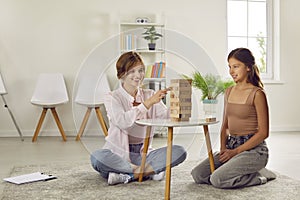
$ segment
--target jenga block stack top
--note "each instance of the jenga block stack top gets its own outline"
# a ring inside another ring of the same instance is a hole
[[[170,97],[173,98],[181,98],[179,99],[191,98],[192,89],[191,85],[191,81],[184,79],[172,79],[171,82],[172,92],[171,90]]]
[[[182,84],[187,84],[191,85],[192,81],[192,79],[172,79],[171,81],[171,85],[172,83],[179,84],[181,85]]]
[[[172,121],[188,121],[191,116],[191,111],[192,105],[191,101],[192,89],[192,85],[191,87],[192,80],[182,79],[174,79],[172,80],[171,81],[171,85],[172,89],[170,93],[170,116]]]

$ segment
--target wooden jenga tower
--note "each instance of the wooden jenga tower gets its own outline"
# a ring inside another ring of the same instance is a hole
[[[192,81],[191,79],[172,79],[171,81],[171,85],[172,89],[170,93],[170,113],[171,121],[188,121],[191,116],[191,111],[192,105],[191,101],[192,87],[191,85]]]

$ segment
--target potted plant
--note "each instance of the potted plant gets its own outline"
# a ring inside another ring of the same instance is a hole
[[[204,76],[202,76],[200,72],[197,71],[193,73],[192,78],[189,77],[185,75],[183,75],[185,79],[186,78],[192,79],[192,86],[197,89],[201,90],[202,94],[201,101],[202,101],[205,114],[206,121],[215,121],[216,119],[216,115],[215,117],[216,111],[217,97],[221,94],[223,94],[227,88],[234,85],[234,81],[230,80],[222,80],[220,76],[211,74],[208,74]]]
[[[142,34],[145,35],[142,37],[150,42],[148,44],[149,50],[155,50],[156,43],[154,42],[157,40],[162,37],[163,37],[162,34],[156,32],[155,26],[145,27],[146,31]]]

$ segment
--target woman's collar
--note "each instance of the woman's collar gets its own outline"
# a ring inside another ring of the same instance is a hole
[[[134,101],[142,103],[141,102],[143,101],[142,92],[142,88],[138,88],[137,91],[135,98],[128,93],[124,88],[121,82],[120,83],[120,90],[122,94],[129,102],[133,103]]]

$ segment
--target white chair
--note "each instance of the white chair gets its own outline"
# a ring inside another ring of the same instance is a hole
[[[22,141],[24,141],[21,131],[14,117],[12,112],[8,106],[6,101],[4,97],[4,95],[8,94],[7,93],[4,82],[2,78],[1,73],[0,74],[0,94],[4,103],[4,107],[7,108],[8,111],[16,128],[19,134]]]
[[[39,75],[34,93],[30,102],[34,105],[41,106],[43,109],[33,137],[32,142],[36,141],[48,109],[50,109],[64,141],[66,141],[65,133],[55,108],[59,105],[67,103],[69,100],[65,83],[63,75],[59,73],[44,73]]]
[[[105,111],[104,102],[104,95],[111,91],[109,85],[106,75],[107,74],[102,74],[100,77],[94,74],[88,74],[80,78],[77,92],[75,100],[76,103],[87,107],[87,110],[84,117],[82,122],[78,133],[76,139],[76,141],[80,140],[80,138],[82,135],[86,126],[92,109],[95,109],[96,115],[101,126],[104,136],[108,136],[108,123],[106,119],[105,121],[106,114],[102,114],[102,112],[107,112]]]

